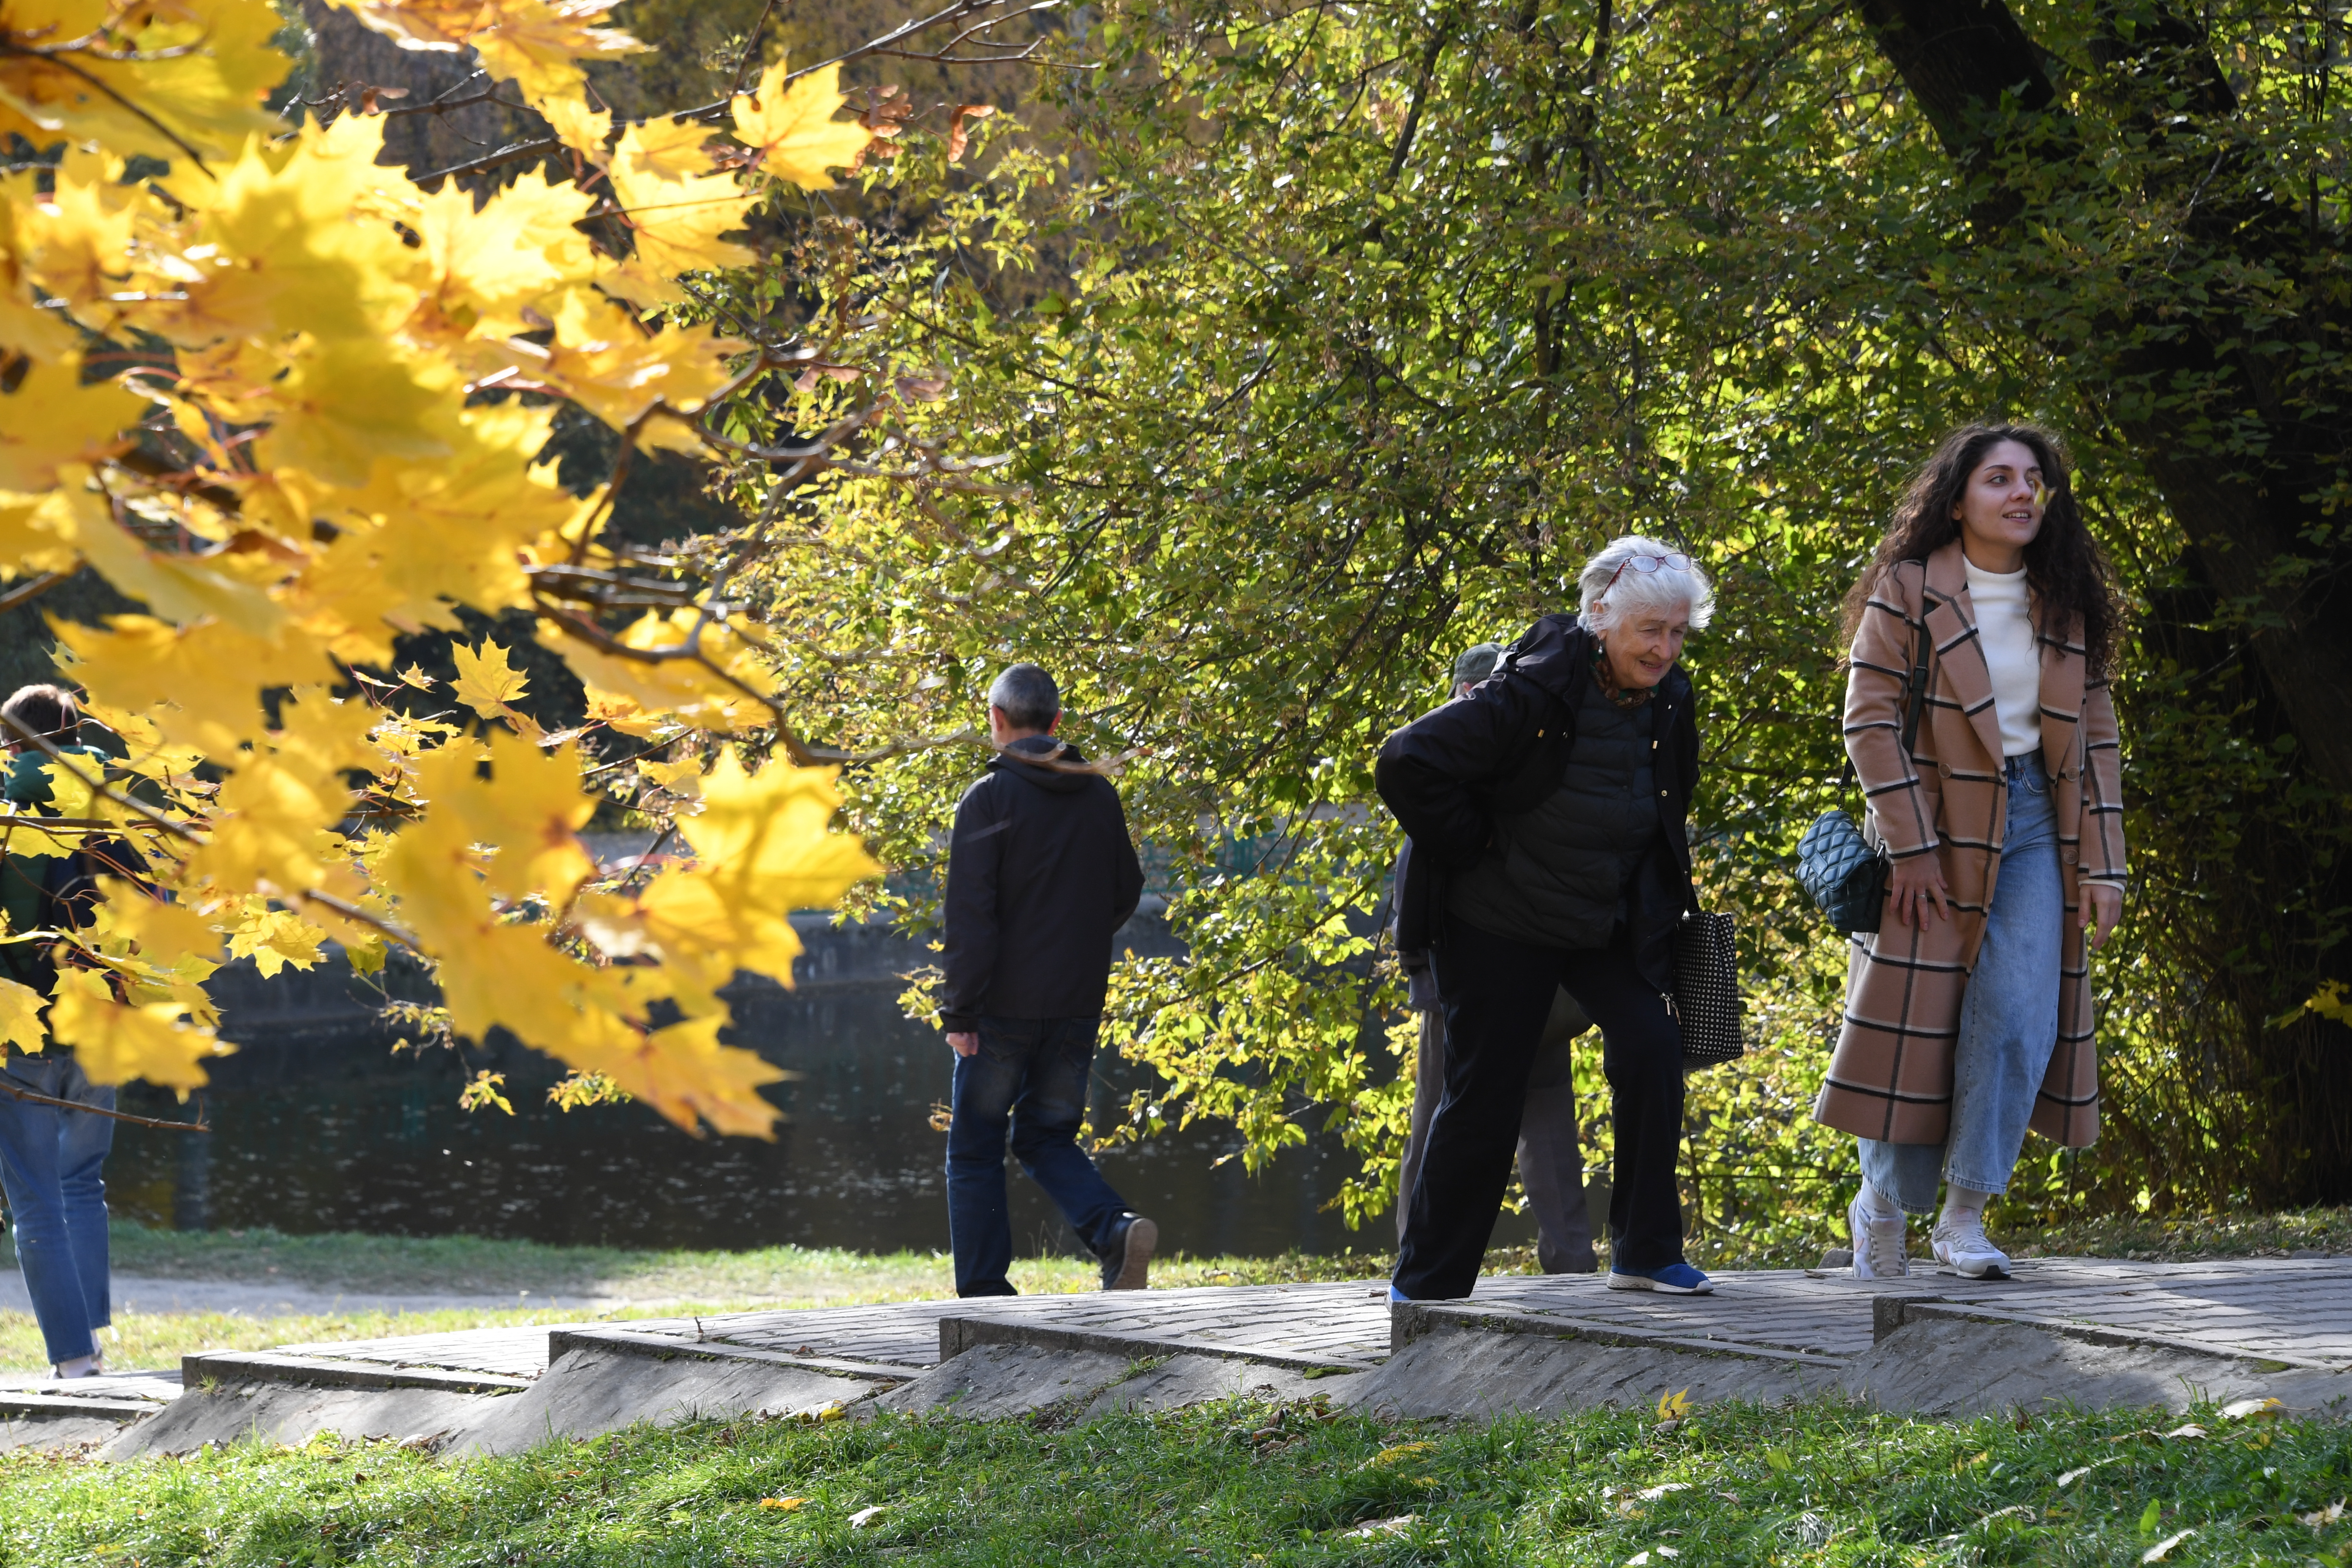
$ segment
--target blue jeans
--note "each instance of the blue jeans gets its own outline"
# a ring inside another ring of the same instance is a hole
[[[1947,1139],[1940,1144],[1901,1144],[1860,1138],[1862,1169],[1870,1184],[1909,1212],[1926,1214],[1936,1207],[1939,1178],[1989,1194],[2006,1191],[2056,1040],[2064,903],[2054,812],[2048,780],[2038,752],[2007,760],[2008,820],[2000,868],[1981,943],[1963,999],[1955,1046],[1952,1110]]]
[[[8,1203],[18,1260],[50,1363],[59,1363],[95,1353],[95,1331],[110,1324],[109,1244],[101,1169],[112,1142],[114,1122],[108,1118],[26,1102],[0,1091],[0,1184]],[[90,1085],[71,1057],[9,1056],[0,1067],[17,1088],[106,1110],[114,1109],[115,1089]]]
[[[1013,1257],[1005,1179],[1008,1120],[1012,1152],[1059,1208],[1086,1246],[1100,1257],[1119,1236],[1127,1205],[1075,1141],[1084,1115],[1099,1017],[1048,1019],[980,1018],[978,1053],[955,1058],[946,1171],[957,1291],[961,1297],[1015,1294],[1006,1277]]]

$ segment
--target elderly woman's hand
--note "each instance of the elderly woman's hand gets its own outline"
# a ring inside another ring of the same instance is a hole
[[[1897,859],[1893,864],[1889,882],[1889,900],[1896,921],[1906,926],[1925,923],[1931,900],[1940,919],[1950,920],[1947,886],[1936,854],[1929,852]]]

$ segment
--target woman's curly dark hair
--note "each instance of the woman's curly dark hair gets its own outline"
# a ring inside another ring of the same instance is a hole
[[[2039,629],[2056,636],[2079,620],[2090,679],[2105,679],[2110,669],[2121,616],[2113,565],[2083,521],[2073,492],[2064,447],[2054,434],[2032,424],[1979,424],[1950,431],[1914,477],[1869,567],[1845,598],[1843,636],[1850,648],[1870,596],[1896,562],[1921,561],[1962,534],[1955,510],[1986,451],[2003,442],[2019,442],[2035,453],[2049,494],[2040,531],[2022,553]]]

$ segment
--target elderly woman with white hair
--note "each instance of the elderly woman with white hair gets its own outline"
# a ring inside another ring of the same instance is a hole
[[[1674,927],[1696,906],[1685,822],[1698,768],[1693,685],[1676,666],[1688,631],[1705,626],[1714,605],[1708,579],[1685,553],[1643,536],[1615,539],[1582,568],[1580,614],[1546,616],[1508,648],[1486,682],[1391,736],[1379,755],[1376,786],[1416,847],[1442,873],[1420,879],[1438,994],[1450,1044],[1444,1086],[1412,1192],[1391,1300],[1460,1299],[1470,1295],[1506,1192],[1530,1066],[1557,989],[1565,988],[1601,1029],[1615,1138],[1610,1287],[1703,1294],[1710,1282],[1685,1260],[1676,1173],[1684,1103],[1681,1028],[1672,1010]]]

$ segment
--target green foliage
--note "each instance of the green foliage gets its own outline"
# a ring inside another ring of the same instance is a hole
[[[2323,1512],[2352,1484],[2352,1436],[2338,1423],[2234,1423],[2193,1411],[2211,1436],[2158,1437],[2180,1419],[2159,1411],[1925,1424],[1836,1405],[1696,1407],[1669,1434],[1650,1410],[1469,1426],[1394,1426],[1306,1405],[1240,1404],[1076,1426],[899,1418],[819,1426],[753,1420],[625,1432],[501,1460],[437,1463],[387,1445],[249,1447],[123,1467],[20,1452],[0,1457],[0,1566],[124,1560],[165,1564],[548,1563],[644,1565],[828,1562],[1164,1563],[1188,1555],[1216,1563],[1625,1563],[1753,1564],[1773,1562],[2135,1563],[2159,1541],[2189,1531],[2167,1562],[2254,1563],[2344,1561],[2352,1519]]]
[[[1391,956],[1375,938],[1394,831],[1371,795],[1369,763],[1385,733],[1438,700],[1452,653],[1571,604],[1576,565],[1608,537],[1634,529],[1684,540],[1720,583],[1720,613],[1687,656],[1703,702],[1702,896],[1739,914],[1759,1049],[1693,1082],[1692,1210],[1739,1245],[1790,1245],[1826,1215],[1853,1155],[1806,1115],[1834,1028],[1844,963],[1788,875],[1795,837],[1847,791],[1836,721],[1843,687],[1834,616],[1910,468],[1950,424],[1989,413],[2044,418],[2071,434],[2086,509],[2142,609],[2194,578],[2180,518],[2157,482],[2189,454],[2237,474],[2262,443],[2223,372],[2158,368],[2185,322],[2231,319],[2266,342],[2319,306],[2313,281],[2210,244],[2179,171],[2215,166],[2209,201],[2275,184],[2323,227],[2341,223],[2342,98],[2310,93],[2300,12],[2249,6],[2214,23],[2242,110],[2221,132],[2158,114],[2175,61],[2117,56],[2114,9],[2055,3],[2018,7],[2062,79],[2063,120],[2021,116],[1964,171],[1851,12],[1710,5],[1382,5],[1299,10],[1217,0],[1145,7],[1113,0],[1045,81],[1059,137],[1000,143],[979,174],[918,136],[852,226],[809,206],[768,266],[727,280],[725,309],[819,336],[855,317],[891,342],[896,381],[839,386],[834,415],[877,408],[873,461],[787,487],[765,466],[726,476],[743,510],[770,519],[776,554],[743,588],[799,633],[787,678],[799,711],[831,715],[830,739],[877,756],[848,781],[851,817],[891,866],[930,871],[975,754],[934,743],[969,731],[993,667],[1035,657],[1063,679],[1077,742],[1122,760],[1130,816],[1170,861],[1171,912],[1190,956],[1121,966],[1108,1037],[1164,1080],[1128,1107],[1119,1137],[1204,1115],[1242,1126],[1253,1164],[1322,1125],[1364,1160],[1339,1201],[1359,1220],[1388,1203],[1410,1067]],[[2194,665],[2136,648],[2122,668],[2134,837],[2158,875],[2101,977],[2124,1136],[2081,1160],[2031,1151],[2013,1205],[2045,1219],[2095,1203],[2210,1204],[2294,1192],[2295,1171],[2251,1158],[2260,1108],[2280,1102],[2243,989],[2214,1002],[2237,1058],[2200,1075],[2212,1029],[2179,1024],[2214,988],[2209,934],[2173,919],[2172,893],[2231,876],[2217,795],[2279,846],[2325,845],[2336,799]],[[2292,1005],[2334,962],[2324,878],[2250,894],[2280,915],[2279,939],[2243,961]],[[2335,405],[2345,362],[2332,337],[2279,374],[2297,417]],[[2271,600],[2210,593],[2201,622],[2237,649]],[[921,918],[932,879],[912,878],[877,901]],[[1606,1163],[1606,1107],[1589,1076],[1586,1110]],[[2245,900],[2227,892],[2207,906],[2227,926]],[[2151,458],[2152,428],[2189,432]]]

